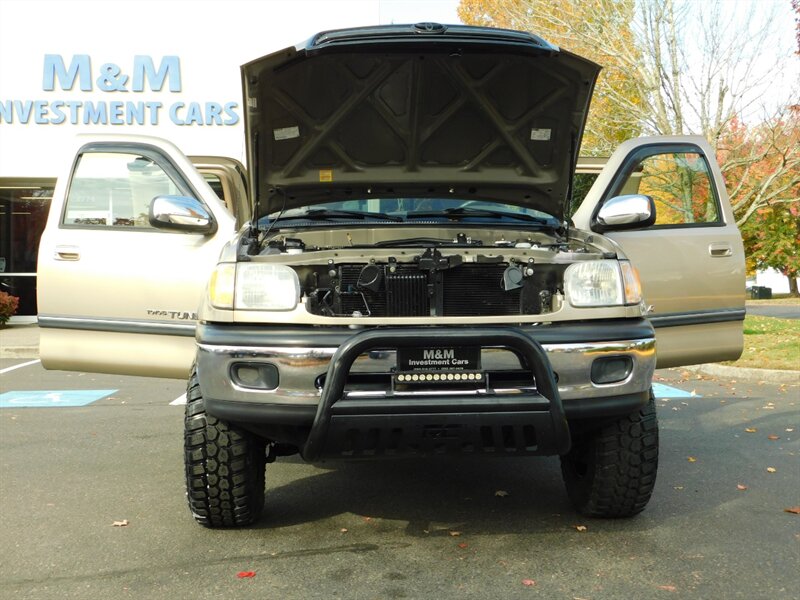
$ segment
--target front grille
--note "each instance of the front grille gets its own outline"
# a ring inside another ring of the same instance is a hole
[[[386,273],[386,298],[387,316],[424,316],[430,314],[430,301],[428,293],[428,277],[426,273],[417,271],[405,272],[400,271],[393,273]]]
[[[397,265],[394,272],[384,267],[382,283],[376,291],[358,286],[358,278],[364,264],[345,264],[338,267],[338,288],[334,296],[333,307],[335,314],[349,316],[355,313],[377,317],[406,317],[435,315],[444,316],[469,316],[514,315],[522,314],[523,288],[507,291],[502,289],[503,274],[507,266],[503,263],[486,264],[469,263],[450,269],[432,273],[421,270],[412,265]]]
[[[520,314],[521,288],[505,292],[501,286],[506,264],[468,264],[443,272],[443,315],[448,316],[516,315]]]
[[[358,277],[364,265],[348,264],[339,267],[339,286],[340,290],[337,296],[336,313],[349,316],[356,312],[371,316],[386,316],[386,299],[384,293],[372,293],[368,290],[359,290],[357,285]]]

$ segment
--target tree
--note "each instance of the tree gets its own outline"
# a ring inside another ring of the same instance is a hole
[[[741,217],[741,229],[748,259],[748,270],[774,268],[788,278],[790,291],[793,296],[798,296],[797,278],[800,274],[800,201],[800,163],[797,156],[797,149],[800,145],[800,107],[794,107],[786,117],[773,123],[765,123],[751,131],[738,124],[732,129],[730,147],[734,150],[725,157],[728,162],[737,164],[728,170],[733,187],[749,214]],[[779,152],[775,149],[780,147],[793,148],[794,152],[789,151]],[[745,159],[737,162],[736,151],[745,155]],[[747,202],[750,196],[759,196],[757,201]],[[756,161],[750,160],[755,156],[760,158]],[[788,162],[789,169],[782,168]]]
[[[584,55],[605,67],[597,85],[580,154],[585,155],[607,154],[622,140],[640,134],[670,135],[695,134],[704,136],[714,148],[729,190],[738,226],[743,228],[757,217],[758,224],[770,214],[774,220],[796,209],[800,179],[800,152],[797,81],[791,82],[797,67],[790,48],[776,47],[776,12],[780,7],[776,2],[708,0],[697,2],[690,0],[461,0],[458,12],[464,23],[532,31],[568,50]],[[800,49],[800,0],[791,0],[797,19],[797,42]],[[769,97],[773,108],[760,107],[763,96]],[[773,233],[788,232],[786,227],[774,227]],[[782,88],[785,98],[775,98]],[[784,81],[794,85],[790,92]],[[766,257],[758,263],[767,266]],[[765,243],[758,248],[774,247]]]
[[[778,204],[796,204],[800,195],[800,106],[778,110],[772,118],[752,127],[748,127],[735,117],[717,142],[717,159],[724,175],[738,224],[741,228],[757,213],[763,209]]]
[[[462,0],[457,13],[465,23],[525,30],[541,35],[550,41],[601,64],[608,73],[598,83],[594,101],[613,103],[614,111],[605,114],[628,127],[657,135],[701,134],[714,144],[733,118],[751,110],[757,104],[766,83],[778,80],[790,51],[776,56],[774,10],[763,10],[776,5],[756,2],[745,4],[711,0],[696,4],[690,0]],[[610,132],[612,139],[598,140],[601,145],[617,141],[613,122],[607,127],[592,125],[595,129]],[[775,56],[769,68],[763,68],[765,55]]]
[[[635,0],[589,0],[582,2],[567,0],[461,0],[457,13],[463,22],[469,24],[530,31],[567,50],[589,59],[603,66],[595,90],[580,153],[585,156],[606,156],[622,141],[641,134],[643,128],[639,118],[641,99],[634,73],[626,68],[626,60],[637,62],[639,54],[630,25],[634,17]],[[602,37],[606,40],[606,44],[597,44],[596,40]]]
[[[796,37],[798,48],[796,53],[800,56],[800,0],[792,0],[792,7],[796,14],[795,19],[795,27]]]
[[[798,297],[797,279],[800,275],[800,257],[797,252],[800,245],[800,206],[796,203],[761,208],[742,231],[745,242],[749,250],[748,257],[755,269],[774,268],[788,278],[791,296]]]

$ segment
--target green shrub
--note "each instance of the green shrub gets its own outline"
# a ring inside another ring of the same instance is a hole
[[[17,310],[19,302],[18,298],[0,290],[0,325],[5,324],[11,316],[15,314]]]

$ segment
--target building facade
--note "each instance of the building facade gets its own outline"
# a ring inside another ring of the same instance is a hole
[[[55,182],[70,167],[67,153],[75,135],[98,132],[153,135],[171,140],[187,154],[230,157],[244,161],[240,65],[295,43],[327,29],[395,22],[433,21],[456,22],[457,0],[438,1],[412,7],[390,0],[320,0],[253,2],[236,0],[192,3],[169,1],[152,3],[124,0],[111,4],[87,1],[5,0],[0,4],[0,289],[21,298],[17,318],[34,319],[36,314],[36,269],[38,242],[46,220]]]

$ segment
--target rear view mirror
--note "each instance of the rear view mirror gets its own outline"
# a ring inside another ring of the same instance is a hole
[[[604,202],[594,217],[592,224],[592,229],[599,232],[630,229],[647,227],[654,224],[656,216],[656,211],[654,202],[651,196],[637,194],[612,197]]]
[[[156,197],[151,201],[149,211],[149,223],[155,228],[194,233],[210,234],[216,232],[216,223],[206,207],[196,198],[181,196],[161,195]]]

